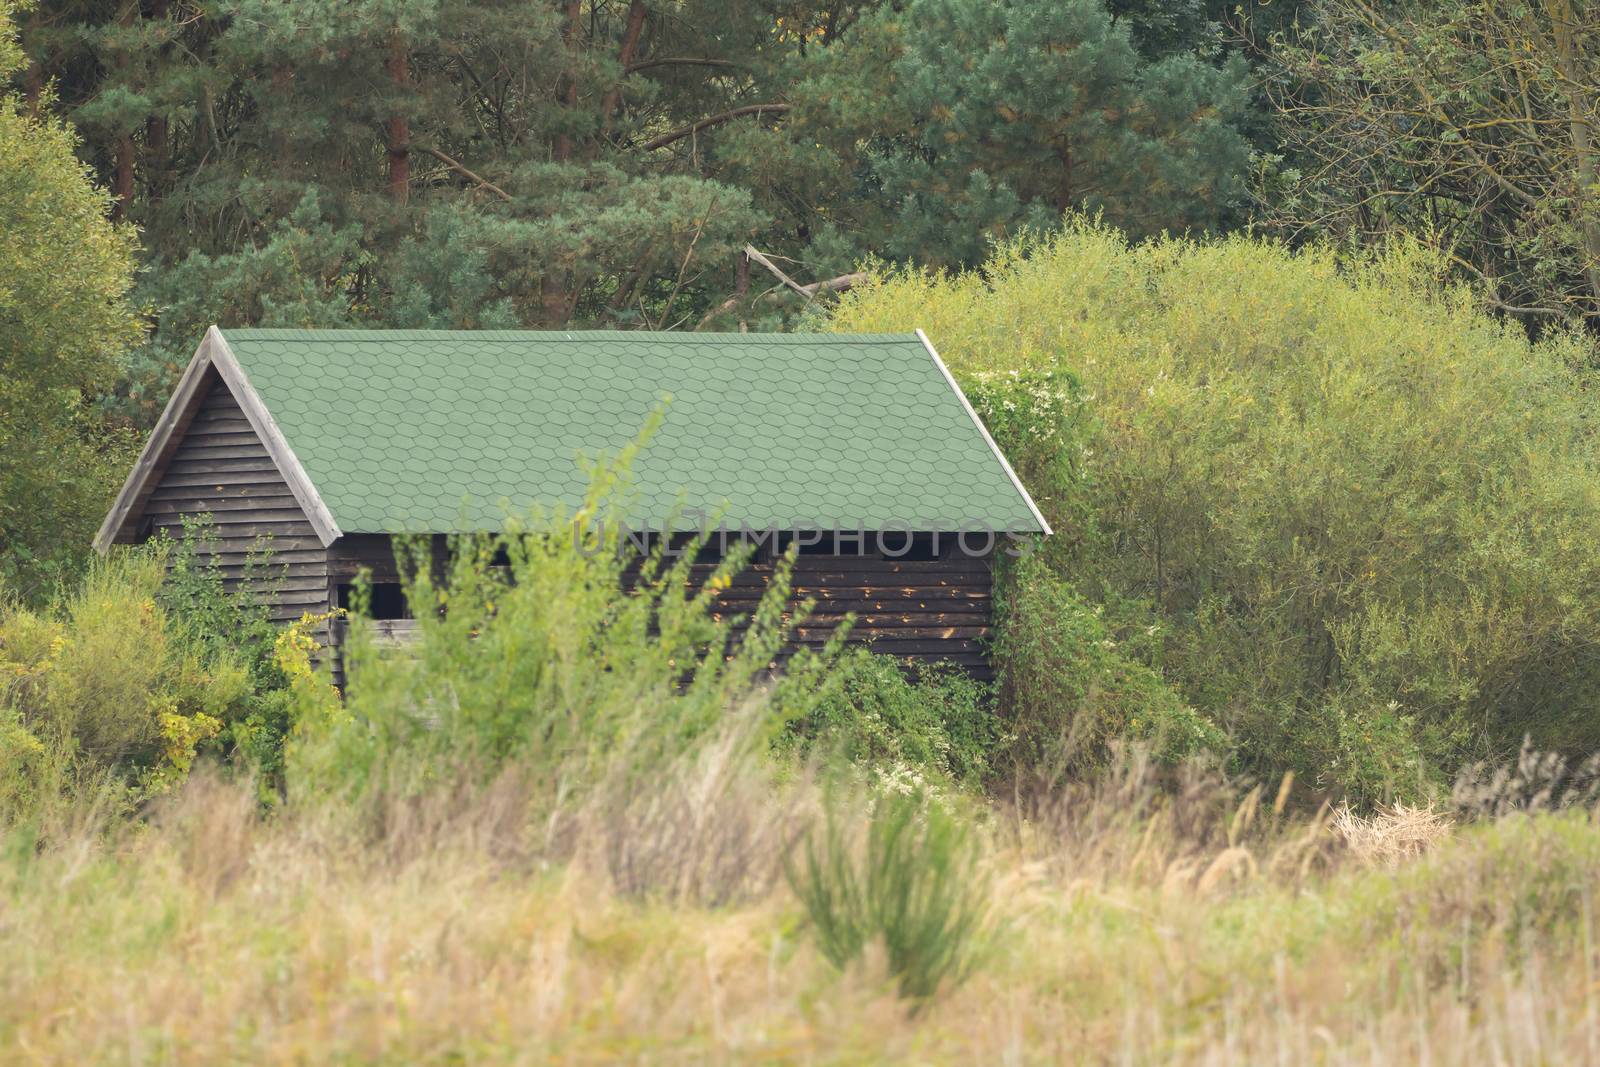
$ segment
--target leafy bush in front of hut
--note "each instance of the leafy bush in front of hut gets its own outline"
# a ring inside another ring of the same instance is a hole
[[[270,538],[261,540],[259,551],[247,562],[240,587],[229,591],[217,560],[200,549],[215,529],[205,518],[185,519],[182,537],[165,545],[169,569],[159,598],[172,623],[188,641],[212,655],[233,657],[247,670],[248,691],[225,723],[219,743],[229,758],[255,775],[263,803],[276,803],[283,787],[283,748],[292,727],[293,700],[280,646],[282,629],[273,623],[265,598],[283,572],[274,562]]]
[[[597,464],[586,500],[575,513],[548,512],[510,521],[502,534],[455,536],[447,561],[430,560],[425,542],[397,541],[417,635],[402,653],[378,645],[366,620],[353,617],[345,650],[346,684],[343,703],[325,687],[296,709],[297,727],[289,749],[289,789],[354,803],[421,790],[430,782],[463,773],[487,781],[506,771],[540,779],[547,801],[571,800],[604,778],[637,771],[641,782],[709,735],[732,712],[752,702],[772,709],[762,728],[769,743],[786,717],[804,712],[837,650],[797,656],[771,693],[760,678],[793,624],[783,620],[792,558],[781,562],[748,626],[732,641],[734,619],[714,619],[709,607],[747,557],[732,551],[705,583],[690,583],[694,547],[672,554],[662,544],[641,557],[620,542],[627,472],[637,444],[609,463]],[[637,582],[624,582],[629,567],[638,567]]]
[[[1175,763],[1200,753],[1225,751],[1226,735],[1203,714],[1185,702],[1151,664],[1159,661],[1159,626],[1152,624],[1123,641],[1101,605],[1094,605],[1034,554],[1014,562],[1005,579],[997,616],[994,654],[999,665],[998,687],[1006,714],[1005,751],[998,755],[1010,777],[1049,782],[1066,775],[1081,775],[1104,765],[1115,741],[1132,738],[1143,743],[1163,762]]]
[[[116,810],[134,806],[184,780],[198,753],[216,744],[226,723],[235,718],[251,693],[249,671],[231,652],[196,639],[161,602],[165,552],[158,548],[121,553],[91,565],[78,589],[47,608],[31,609],[14,600],[0,601],[0,824],[29,819],[74,796],[97,795]]]
[[[962,785],[978,786],[988,777],[992,752],[1001,730],[993,708],[993,687],[955,668],[918,665],[909,677],[898,660],[856,648],[843,655],[830,684],[811,701],[805,712],[790,720],[778,744],[779,750],[802,758],[818,750],[879,773],[928,776]]]

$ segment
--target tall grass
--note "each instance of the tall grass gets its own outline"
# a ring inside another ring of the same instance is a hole
[[[1294,818],[1202,771],[1176,790],[1129,757],[1118,776],[1052,812],[992,813],[974,833],[980,861],[996,878],[981,894],[1002,938],[963,984],[947,983],[919,1010],[901,995],[899,968],[880,942],[842,971],[830,961],[783,878],[737,879],[713,894],[675,887],[715,882],[727,840],[608,804],[582,803],[564,814],[576,838],[599,845],[563,859],[549,852],[545,826],[525,819],[530,783],[510,774],[387,797],[383,842],[361,844],[332,808],[287,808],[265,817],[248,786],[203,773],[162,801],[144,828],[108,832],[104,823],[57,827],[43,846],[8,835],[0,852],[0,1060],[36,1064],[463,1062],[1363,1063],[1592,1063],[1600,1038],[1593,898],[1600,871],[1600,830],[1583,811],[1514,815],[1447,828],[1412,857],[1369,863],[1328,823]],[[739,854],[752,870],[781,871],[794,822],[819,809],[823,796],[802,777],[784,791],[723,789],[726,773],[712,759],[683,761],[661,778],[663,796],[726,798],[715,817],[764,827]],[[856,801],[834,811],[843,838],[864,841],[872,809]],[[622,835],[637,855],[671,861],[613,864],[607,843]]]
[[[918,1002],[933,996],[943,985],[964,982],[977,962],[991,932],[989,889],[969,823],[920,795],[890,792],[877,797],[859,847],[834,810],[806,843],[800,860],[785,867],[790,887],[807,910],[821,952],[837,967],[846,967],[879,942],[901,994]]]

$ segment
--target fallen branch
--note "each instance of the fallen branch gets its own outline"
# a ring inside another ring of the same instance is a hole
[[[752,246],[746,245],[739,260],[738,283],[732,295],[706,313],[694,329],[702,330],[718,317],[734,310],[746,299],[748,288],[748,267],[750,262],[757,262],[779,279],[783,286],[806,298],[808,302],[823,294],[841,292],[866,282],[870,276],[865,272],[855,272],[803,285],[794,281],[767,257]],[[775,289],[764,294],[761,299],[775,300],[782,289]]]
[[[745,255],[769,271],[785,285],[796,292],[809,297],[804,287],[792,279],[763,254],[748,243],[743,250]]]
[[[830,279],[816,282],[802,287],[802,291],[813,298],[824,293],[832,293],[843,292],[867,281],[869,276],[866,272],[854,272]]]
[[[691,57],[662,57],[642,61],[637,63],[624,63],[624,73],[629,74],[657,67],[672,65],[715,67],[737,67],[741,64],[723,59]]]
[[[761,265],[775,276],[787,287],[810,300],[824,293],[845,291],[867,280],[868,275],[864,272],[855,272],[805,285],[797,283],[779,268],[767,257],[750,245],[746,245],[744,251],[751,260]]]
[[[480,187],[495,193],[507,202],[515,203],[514,198],[500,187],[478,175],[440,150],[425,145],[413,144],[408,146],[431,156],[443,163],[448,167],[472,181]]]
[[[771,112],[780,113],[791,110],[792,105],[784,103],[766,103],[738,107],[725,112],[702,119],[688,126],[659,136],[643,143],[640,147],[646,151],[651,151],[664,147],[707,128],[747,115]]]

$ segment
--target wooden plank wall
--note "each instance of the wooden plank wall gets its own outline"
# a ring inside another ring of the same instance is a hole
[[[182,517],[209,514],[216,536],[199,547],[202,556],[217,563],[230,593],[249,587],[247,565],[253,552],[270,548],[269,568],[254,573],[270,580],[270,616],[281,623],[328,610],[330,582],[327,552],[281,474],[225,384],[215,377],[202,403],[142,508],[148,536],[164,531],[175,539],[182,537]]]
[[[802,555],[797,559],[792,576],[791,607],[796,608],[807,599],[815,600],[811,615],[796,629],[793,650],[801,647],[820,648],[852,611],[857,619],[846,641],[851,645],[864,645],[875,653],[894,656],[910,664],[950,663],[983,680],[992,679],[992,667],[984,646],[992,625],[992,575],[988,558],[956,555],[936,560],[903,560],[866,556]],[[757,562],[736,576],[717,604],[723,613],[751,614],[773,573],[772,562]],[[696,583],[709,579],[714,563],[694,567]]]
[[[849,612],[857,616],[847,642],[912,663],[948,662],[985,681],[993,677],[984,643],[991,631],[993,613],[991,560],[986,556],[968,556],[955,552],[934,560],[885,559],[875,555],[802,555],[796,560],[790,601],[791,611],[806,599],[816,600],[810,617],[796,630],[794,643],[779,658],[786,659],[801,647],[821,648]],[[388,536],[347,535],[330,548],[330,565],[334,583],[350,582],[361,567],[370,568],[375,583],[399,580]],[[749,615],[756,608],[775,568],[767,559],[748,566],[717,601],[720,615]],[[384,637],[403,644],[413,631],[402,619],[380,625]],[[710,578],[717,564],[710,561],[691,566],[690,581],[695,588]],[[444,558],[443,541],[435,548],[435,558]],[[634,568],[624,577],[631,582]]]

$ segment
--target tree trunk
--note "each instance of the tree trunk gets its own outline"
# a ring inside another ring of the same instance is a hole
[[[35,59],[30,61],[24,71],[22,82],[23,100],[29,114],[36,117],[39,112],[39,105],[45,81],[42,63]]]
[[[569,112],[576,109],[578,92],[576,54],[580,46],[582,0],[565,0],[567,24],[563,30],[564,43],[568,58],[568,66],[560,99]],[[573,140],[570,133],[565,130],[556,136],[555,159],[563,162],[571,160],[573,153]]]
[[[618,61],[624,78],[633,63],[645,20],[646,8],[643,0],[632,0],[629,10],[618,57]],[[620,100],[621,85],[620,81],[609,90],[603,99],[601,107],[602,130],[609,133],[612,118]]]
[[[292,155],[287,118],[292,87],[292,69],[284,62],[274,66],[270,81],[271,104],[273,119],[271,142],[277,164],[281,167],[287,167],[292,161]]]
[[[123,134],[117,138],[114,153],[114,170],[112,184],[112,192],[114,199],[112,214],[113,220],[120,221],[126,218],[133,201],[135,189],[134,142],[131,134]]]
[[[145,149],[146,195],[149,200],[159,199],[163,194],[170,172],[169,123],[165,115],[150,115],[145,122]],[[152,0],[149,11],[149,19],[157,21],[165,21],[168,11],[168,0]],[[167,59],[168,47],[164,46],[157,51],[157,64],[164,65]]]
[[[23,100],[30,115],[37,117],[39,113],[39,106],[46,80],[44,55],[24,52],[27,62],[22,74],[22,88]],[[18,43],[25,46],[32,34],[38,30],[42,23],[36,5],[29,13],[28,27]]]
[[[410,139],[408,118],[396,113],[387,121],[388,186],[390,197],[396,204],[403,205],[409,201],[410,162],[409,143]],[[409,58],[403,38],[397,33],[392,39],[386,66],[397,96],[403,94],[409,83]]]
[[[168,172],[169,142],[169,122],[164,116],[152,116],[147,119],[145,131],[147,163],[147,195],[152,199],[158,199],[163,195],[166,176]]]
[[[114,199],[112,214],[113,220],[120,221],[127,217],[134,197],[135,183],[134,143],[131,131],[121,133],[117,138],[113,152],[112,192]],[[124,27],[132,27],[137,20],[139,12],[137,3],[130,2],[123,5],[118,17],[119,24]],[[119,48],[114,54],[113,66],[119,73],[119,81],[128,65],[128,56]]]
[[[1057,149],[1060,168],[1056,206],[1058,211],[1064,213],[1073,208],[1073,163],[1071,143],[1064,140]]]
[[[1547,6],[1551,21],[1557,64],[1568,106],[1569,134],[1574,156],[1576,191],[1574,198],[1575,212],[1583,240],[1584,273],[1592,295],[1600,311],[1600,220],[1595,201],[1597,171],[1581,72],[1577,63],[1576,28],[1571,0],[1548,0]]]
[[[559,96],[569,114],[576,109],[578,96],[576,56],[581,43],[582,0],[565,0],[566,24],[562,31],[568,60],[568,67]],[[570,286],[567,272],[555,264],[547,264],[541,284],[541,301],[543,316],[548,325],[563,325],[570,318],[573,301],[569,293]],[[570,162],[573,156],[574,144],[570,133],[564,130],[555,138],[554,157],[558,162]]]

